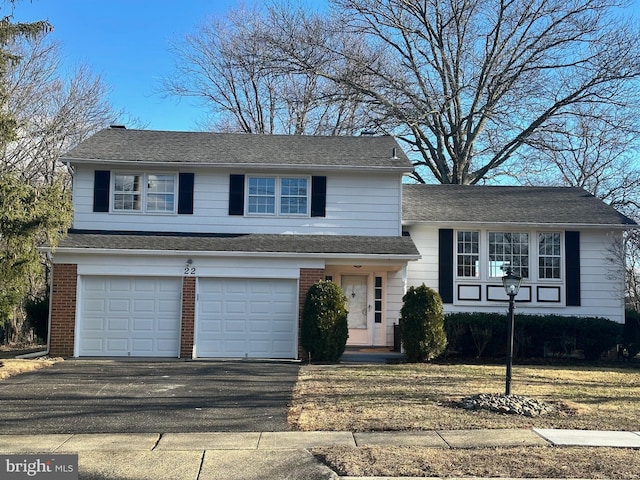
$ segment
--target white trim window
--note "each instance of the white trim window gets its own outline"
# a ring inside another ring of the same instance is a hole
[[[177,179],[176,174],[153,174],[131,173],[115,173],[112,187],[113,203],[113,212],[176,213]]]
[[[479,241],[480,231],[457,231],[457,276],[467,278],[478,278],[480,274],[479,267]]]
[[[557,232],[538,233],[538,275],[540,279],[561,279],[561,235]]]
[[[493,278],[502,277],[505,273],[505,267],[509,265],[514,274],[525,278],[529,278],[529,232],[488,232],[489,264],[489,276]]]
[[[271,177],[249,176],[247,180],[247,213],[255,215],[309,216],[309,179],[305,177]]]

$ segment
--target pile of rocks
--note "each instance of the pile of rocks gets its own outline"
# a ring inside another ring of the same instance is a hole
[[[558,408],[554,405],[523,396],[498,394],[478,394],[463,399],[460,405],[463,408],[469,410],[478,410],[482,409],[505,414],[511,414],[532,417],[543,415],[558,413]]]

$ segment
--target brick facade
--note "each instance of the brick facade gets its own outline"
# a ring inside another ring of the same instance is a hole
[[[184,277],[182,287],[182,310],[181,325],[180,348],[180,358],[193,358],[195,319],[196,291],[196,281],[195,277]]]
[[[301,359],[306,358],[306,353],[302,348],[300,344],[300,329],[302,317],[302,313],[307,293],[311,286],[319,280],[324,280],[325,276],[325,272],[324,269],[310,269],[300,268],[299,291],[299,308],[298,331],[298,358]]]
[[[77,283],[77,264],[53,264],[52,277],[50,339],[50,356],[71,357],[74,353]]]

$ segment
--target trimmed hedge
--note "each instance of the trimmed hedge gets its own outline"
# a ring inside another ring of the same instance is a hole
[[[629,357],[634,358],[640,351],[640,312],[628,308],[625,313],[624,338],[624,346],[627,350]]]
[[[337,362],[344,352],[348,337],[347,300],[340,286],[330,281],[318,281],[308,289],[302,313],[300,340],[302,346],[309,356],[310,360],[318,361]]]
[[[514,356],[522,358],[555,357],[566,357],[575,356],[580,351],[586,360],[595,360],[621,342],[623,335],[623,325],[604,318],[590,317],[568,317],[556,315],[525,315],[519,314],[515,316],[514,341]],[[445,316],[445,329],[449,343],[448,353],[477,358],[506,356],[507,346],[507,315],[495,313],[453,313]]]
[[[447,340],[443,326],[444,319],[442,301],[439,294],[434,290],[423,285],[416,287],[411,286],[403,298],[404,305],[401,309],[400,323],[402,342],[408,361],[413,362],[429,361],[439,356],[446,348]]]

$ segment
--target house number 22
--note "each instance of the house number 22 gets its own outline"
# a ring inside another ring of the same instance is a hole
[[[195,275],[196,271],[196,267],[194,265],[193,266],[191,261],[192,260],[188,261],[184,268],[184,275]]]

